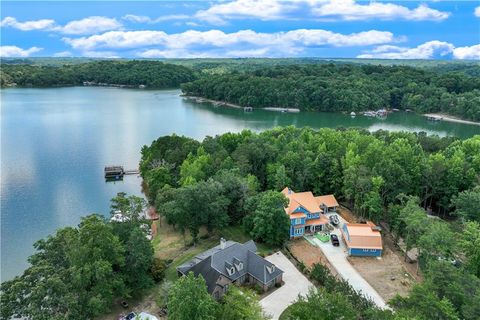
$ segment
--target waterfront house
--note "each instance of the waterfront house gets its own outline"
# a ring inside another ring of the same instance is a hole
[[[242,284],[258,285],[266,292],[277,284],[281,284],[282,280],[283,272],[273,264],[256,254],[257,249],[255,243],[251,240],[243,244],[232,241],[227,241],[222,238],[219,245],[196,256],[193,259],[177,268],[178,275],[182,276],[192,272],[197,276],[201,275],[204,279],[206,283],[208,292],[216,299],[221,298],[231,284],[244,285]]]
[[[381,256],[383,248],[381,235],[380,231],[382,229],[369,220],[367,223],[345,223],[341,229],[342,234],[346,245],[348,254],[354,256],[374,256],[376,257]]]
[[[300,237],[307,233],[313,233],[324,230],[325,226],[329,223],[329,219],[324,214],[330,212],[335,212],[338,206],[338,202],[333,195],[319,196],[315,197],[312,192],[299,192],[297,193],[287,187],[281,192],[289,199],[289,203],[285,210],[290,219],[290,238]]]

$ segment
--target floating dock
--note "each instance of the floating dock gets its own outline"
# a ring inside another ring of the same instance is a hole
[[[125,174],[126,175],[137,175],[140,173],[138,169],[125,170],[123,166],[113,165],[111,166],[105,166],[104,171],[104,175],[106,180],[122,180]]]

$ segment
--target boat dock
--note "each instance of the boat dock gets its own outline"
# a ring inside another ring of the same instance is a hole
[[[137,175],[140,173],[138,169],[135,169],[125,170],[123,166],[113,165],[111,166],[105,166],[104,171],[104,176],[106,180],[119,180],[123,179],[123,176],[128,175]]]
[[[439,116],[434,116],[426,115],[427,120],[432,121],[439,121],[443,120],[443,118]]]

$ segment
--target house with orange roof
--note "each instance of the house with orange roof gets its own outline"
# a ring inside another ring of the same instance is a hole
[[[290,227],[290,238],[300,237],[307,233],[314,233],[320,231],[322,231],[329,222],[329,219],[325,216],[324,211],[330,212],[335,211],[338,204],[334,196],[331,195],[315,197],[312,192],[295,192],[287,187],[281,191],[289,200],[289,204],[285,209],[286,214],[289,216],[291,222]]]
[[[367,223],[345,223],[341,229],[342,235],[346,245],[348,254],[355,256],[374,256],[376,257],[381,256],[383,248],[381,233],[380,234],[381,228],[377,226],[369,220]]]

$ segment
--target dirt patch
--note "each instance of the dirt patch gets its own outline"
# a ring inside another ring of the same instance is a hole
[[[350,263],[380,295],[386,301],[388,301],[398,293],[402,296],[407,296],[411,288],[416,281],[414,277],[409,273],[402,262],[402,258],[392,251],[389,247],[385,247],[381,259],[370,257],[349,257],[347,258]]]
[[[385,231],[382,238],[384,247],[388,248],[391,251],[398,257],[402,265],[417,282],[423,281],[423,276],[420,271],[418,264],[418,261],[410,262],[405,261],[404,252],[396,245],[392,235],[387,231]]]
[[[333,268],[321,250],[321,249],[309,243],[309,242],[302,238],[290,241],[287,245],[290,252],[294,257],[296,259],[301,262],[310,270],[314,264],[321,264],[327,267],[333,275],[337,275],[335,268]]]
[[[357,222],[357,218],[355,216],[351,211],[351,210],[346,207],[342,205],[340,205],[337,209],[337,213],[344,219],[348,222],[351,223],[355,223]]]

